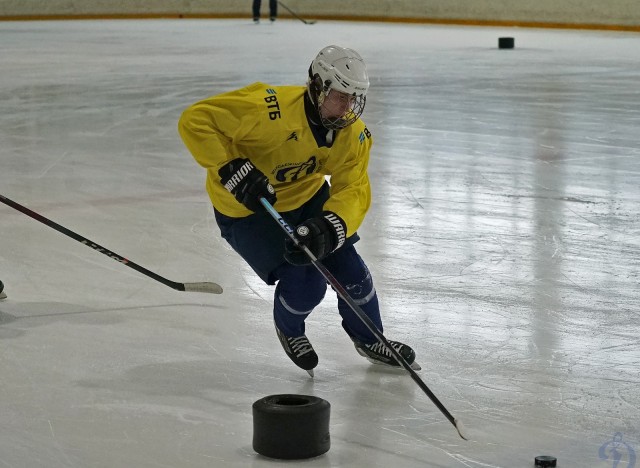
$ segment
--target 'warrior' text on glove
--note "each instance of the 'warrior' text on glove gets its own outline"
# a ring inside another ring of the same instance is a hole
[[[273,205],[277,199],[274,188],[269,182],[267,177],[246,158],[237,158],[232,160],[220,168],[218,172],[222,183],[228,191],[234,195],[237,201],[241,203],[250,210],[255,212],[263,208],[259,200],[262,196]]]
[[[304,222],[295,228],[295,236],[300,243],[308,248],[318,260],[322,259],[335,250],[341,247],[346,239],[346,227],[344,221],[336,214],[326,210],[321,217],[312,218]],[[312,262],[306,253],[297,247],[291,239],[287,239],[285,247],[285,259],[290,263],[294,265],[304,265]]]

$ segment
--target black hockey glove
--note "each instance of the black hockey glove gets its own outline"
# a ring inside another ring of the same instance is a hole
[[[263,207],[259,200],[262,196],[273,205],[277,199],[274,188],[269,182],[267,177],[251,163],[250,159],[242,158],[236,158],[220,168],[218,173],[225,188],[234,195],[237,201],[241,203],[251,211],[256,212],[262,209]]]
[[[343,245],[346,238],[346,227],[344,221],[336,214],[329,211],[324,211],[322,217],[313,218],[306,221],[295,228],[295,236],[300,243],[308,248],[318,260],[322,259],[335,250]],[[305,252],[297,247],[291,239],[286,239],[284,258],[293,265],[306,265],[312,262]]]

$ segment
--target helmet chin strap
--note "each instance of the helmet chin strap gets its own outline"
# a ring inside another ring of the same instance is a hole
[[[327,142],[330,146],[333,142],[333,139],[335,134],[335,130],[328,130],[326,137]]]
[[[328,129],[323,125],[322,120],[316,107],[308,92],[304,97],[304,107],[307,118],[312,127],[316,127],[316,131],[321,132],[322,130],[326,131],[325,139],[327,146],[331,146],[335,137],[335,130]]]

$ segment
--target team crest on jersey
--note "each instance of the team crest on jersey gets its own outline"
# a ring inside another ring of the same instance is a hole
[[[318,168],[318,163],[316,157],[313,156],[305,162],[300,164],[293,164],[285,165],[285,167],[279,166],[275,172],[275,177],[278,182],[283,182],[296,181],[300,176],[309,175],[315,172]]]

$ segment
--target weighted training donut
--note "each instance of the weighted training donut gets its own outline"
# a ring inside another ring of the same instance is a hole
[[[303,459],[315,457],[327,452],[330,447],[329,423],[330,415],[330,405],[328,401],[314,396],[291,394],[280,394],[263,397],[253,403],[253,421],[254,425],[253,440],[253,449],[258,453],[267,457],[279,459]]]

